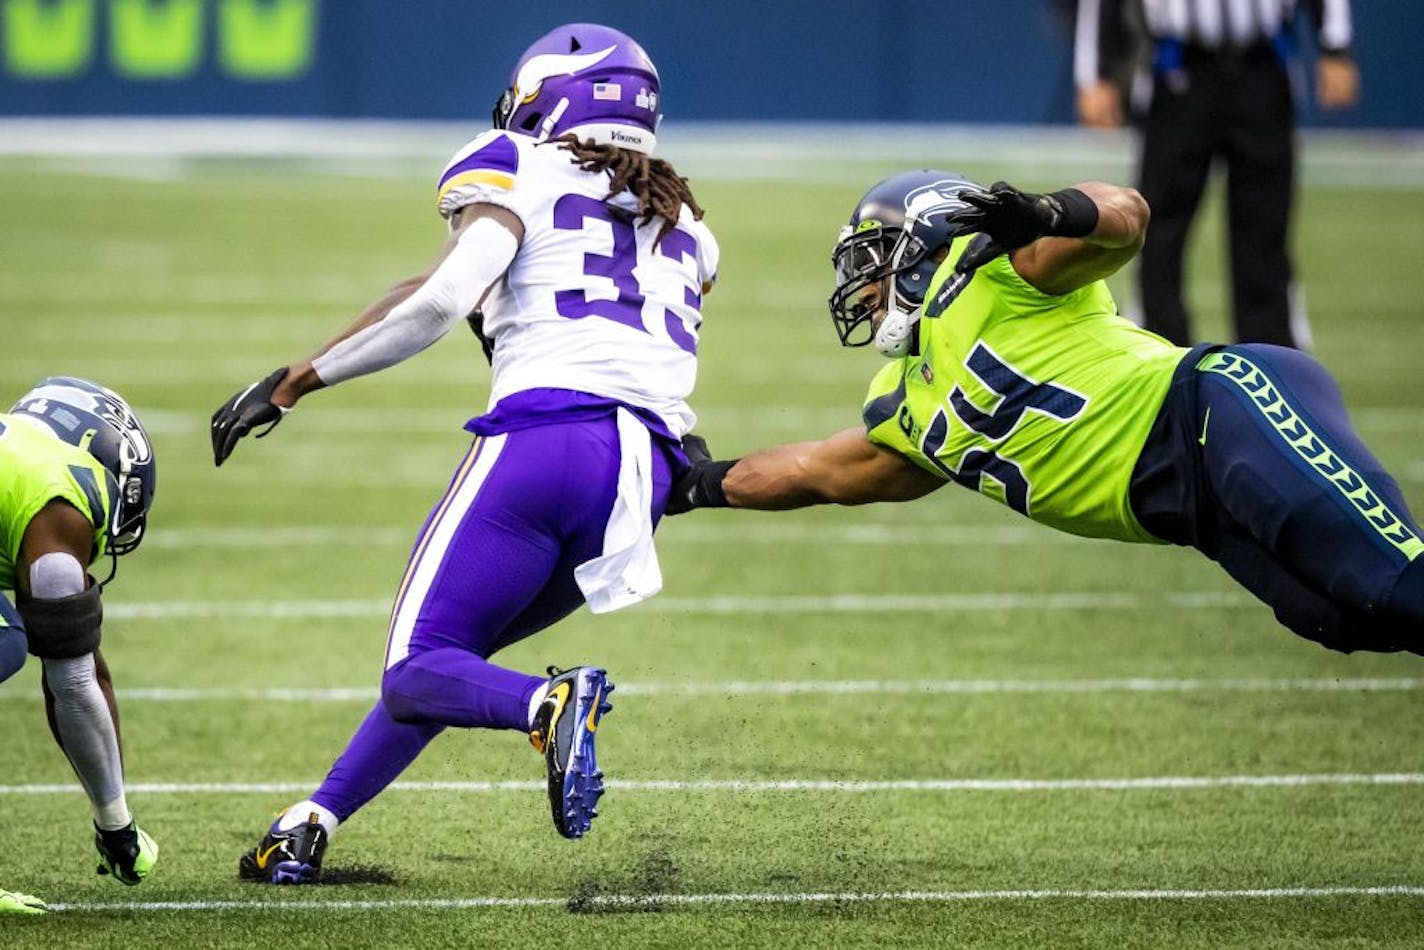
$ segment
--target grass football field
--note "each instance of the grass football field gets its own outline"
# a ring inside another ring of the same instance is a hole
[[[655,601],[602,618],[583,613],[499,655],[511,667],[600,663],[619,687],[599,743],[610,787],[589,837],[565,842],[551,829],[540,761],[520,735],[451,731],[333,839],[323,887],[283,889],[238,884],[234,866],[280,808],[312,791],[377,694],[386,612],[416,530],[467,445],[461,424],[485,405],[489,369],[463,327],[402,366],[312,397],[266,440],[246,440],[220,471],[211,466],[207,417],[232,391],[320,344],[388,285],[423,266],[442,240],[429,179],[457,138],[405,174],[281,161],[0,160],[0,405],[48,374],[84,374],[121,390],[149,424],[162,472],[148,538],[106,594],[105,650],[120,688],[131,806],[162,848],[155,876],[132,890],[95,875],[86,801],[44,725],[36,662],[0,690],[0,883],[59,905],[45,918],[0,918],[0,946],[886,946],[1420,946],[1424,937],[1424,660],[1410,656],[1340,655],[1295,638],[1194,551],[1077,540],[1053,533],[952,485],[914,505],[784,513],[702,512],[668,522],[658,534],[666,587]],[[876,355],[839,349],[824,312],[832,240],[863,187],[903,165],[819,156],[818,174],[788,175],[715,162],[686,168],[724,248],[720,285],[706,300],[698,427],[721,456],[853,426]],[[1320,357],[1337,375],[1357,426],[1417,507],[1424,507],[1424,306],[1419,297],[1424,176],[1411,177],[1306,175],[1295,239]],[[1193,243],[1192,294],[1203,334],[1224,334],[1221,216],[1213,200]],[[1045,154],[1038,164],[940,163],[1041,188],[1085,175]]]

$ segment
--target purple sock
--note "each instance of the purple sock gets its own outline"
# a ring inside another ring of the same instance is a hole
[[[412,655],[385,672],[381,694],[390,713],[398,722],[435,724],[452,726],[498,728],[527,731],[529,702],[535,690],[545,683],[545,679],[499,667],[466,650],[455,648],[439,648]]]
[[[408,724],[395,721],[387,711],[383,701],[378,700],[311,799],[331,811],[343,822],[390,784],[444,727],[437,723]]]

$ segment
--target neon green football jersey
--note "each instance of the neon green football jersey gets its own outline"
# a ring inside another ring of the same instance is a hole
[[[114,503],[109,473],[90,453],[62,441],[24,417],[0,414],[0,590],[15,590],[17,562],[22,538],[31,520],[51,500],[62,499],[87,515],[94,526],[95,559],[103,552],[106,538],[105,529]]]
[[[959,297],[938,317],[923,317],[919,324],[919,355],[895,360],[874,377],[862,414],[871,440],[906,456],[932,473],[975,489],[1048,526],[1083,536],[1145,542],[1159,541],[1143,529],[1129,507],[1128,488],[1132,471],[1167,392],[1174,369],[1187,351],[1121,318],[1107,285],[1099,280],[1066,295],[1046,295],[1022,279],[1004,254],[979,269]],[[932,301],[968,242],[968,237],[956,240],[924,298]]]

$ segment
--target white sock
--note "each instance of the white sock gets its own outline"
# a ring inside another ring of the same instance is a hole
[[[547,695],[549,690],[549,682],[547,681],[536,689],[530,697],[528,709],[529,728],[532,729],[535,715],[539,707]]]
[[[306,800],[288,807],[276,821],[276,831],[288,831],[306,823],[314,813],[320,825],[330,836],[341,822],[331,811],[311,800]]]
[[[121,793],[118,798],[106,803],[93,806],[94,818],[96,826],[105,831],[117,830],[128,826],[134,819],[127,805],[125,796]]]

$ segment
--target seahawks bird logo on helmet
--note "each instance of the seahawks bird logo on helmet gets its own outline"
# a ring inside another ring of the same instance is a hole
[[[952,171],[920,170],[903,173],[881,181],[867,191],[842,229],[832,256],[838,282],[827,304],[839,338],[843,346],[864,346],[873,341],[886,357],[903,357],[914,349],[918,312],[939,262],[935,252],[966,231],[946,220],[949,214],[967,206],[957,197],[962,190],[982,190],[979,185]]]
[[[118,556],[136,549],[145,532],[147,516],[155,491],[156,465],[149,436],[131,408],[117,393],[90,381],[73,377],[48,377],[22,396],[10,411],[38,419],[62,441],[87,450],[108,471],[113,505],[110,523],[105,527],[109,550]]]
[[[644,153],[653,152],[659,123],[660,81],[657,70],[643,48],[628,35],[598,24],[578,23],[559,26],[532,44],[517,61],[509,85],[493,106],[493,127],[532,136],[540,141],[569,133],[597,142]]]

